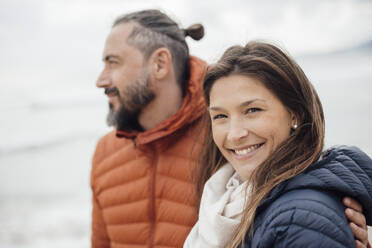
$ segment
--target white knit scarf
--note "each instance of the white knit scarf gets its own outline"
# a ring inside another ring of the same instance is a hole
[[[192,229],[184,244],[184,248],[210,248],[225,247],[232,238],[240,222],[241,217],[244,205],[247,181],[243,182],[230,164],[225,164],[206,182],[202,196],[199,212],[199,219]]]

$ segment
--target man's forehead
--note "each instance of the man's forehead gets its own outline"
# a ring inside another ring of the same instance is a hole
[[[122,42],[127,40],[133,29],[134,25],[133,23],[122,23],[124,24],[119,24],[113,27],[107,38],[107,41],[110,42]]]
[[[106,40],[104,49],[104,53],[103,55],[104,57],[109,54],[116,53],[123,49],[124,47],[129,46],[127,42],[128,37],[131,33],[133,29],[134,25],[131,23],[122,23],[124,24],[119,24],[113,27]]]

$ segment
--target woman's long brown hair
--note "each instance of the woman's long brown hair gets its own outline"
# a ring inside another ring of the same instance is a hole
[[[253,235],[253,226],[257,208],[275,186],[305,171],[309,166],[320,158],[324,143],[324,118],[322,106],[318,96],[312,85],[304,73],[294,60],[274,45],[261,42],[250,42],[245,46],[233,46],[226,51],[218,62],[210,67],[206,75],[203,87],[206,101],[209,106],[209,95],[215,81],[220,78],[235,74],[256,78],[279,99],[289,112],[295,115],[299,125],[284,142],[280,144],[266,160],[254,170],[250,177],[249,181],[252,186],[251,191],[245,205],[240,225],[237,232],[227,247],[236,247],[240,244],[244,244],[244,238],[249,230]],[[204,184],[226,161],[213,141],[211,129],[210,118],[207,113],[204,117],[207,127],[204,144],[199,161],[197,183],[197,191],[201,197]]]

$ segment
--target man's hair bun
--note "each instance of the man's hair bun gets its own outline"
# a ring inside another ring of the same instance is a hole
[[[199,40],[203,38],[204,34],[204,28],[202,24],[194,24],[185,29],[184,30],[185,37],[189,36],[193,39],[195,40]]]

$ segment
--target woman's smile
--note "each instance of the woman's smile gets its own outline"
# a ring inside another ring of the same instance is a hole
[[[260,149],[264,144],[265,143],[260,143],[258,144],[250,145],[243,147],[233,149],[229,149],[231,152],[233,157],[238,160],[245,160],[249,159],[255,155]]]

